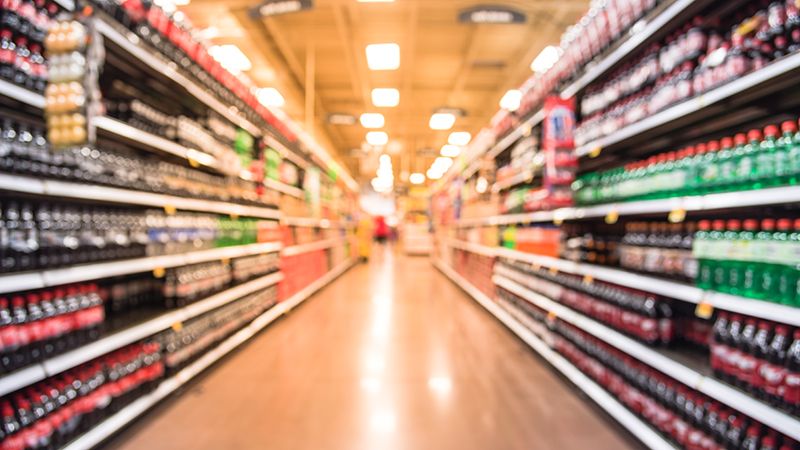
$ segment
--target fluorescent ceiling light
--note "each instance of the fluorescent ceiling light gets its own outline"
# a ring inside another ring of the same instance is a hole
[[[438,113],[432,116],[430,120],[430,128],[434,130],[447,130],[451,128],[454,124],[456,119],[455,115],[447,113],[446,114]]]
[[[209,54],[225,68],[230,71],[243,71],[250,70],[252,67],[250,60],[246,57],[236,45],[224,45],[220,46],[214,46],[209,49]]]
[[[399,103],[399,91],[396,89],[374,89],[372,92],[372,96],[373,104],[377,107],[396,107]]]
[[[471,134],[468,132],[454,132],[450,134],[448,139],[448,143],[452,145],[459,146],[465,146],[470,142],[471,138]]]
[[[369,132],[366,136],[367,142],[371,145],[378,146],[385,145],[388,141],[388,135],[384,132]]]
[[[501,100],[500,103],[501,108],[511,111],[515,111],[519,108],[521,101],[522,97],[522,93],[517,90],[509,90]]]
[[[441,155],[445,157],[449,157],[452,158],[457,157],[460,153],[460,149],[458,146],[454,145],[444,145],[441,150]]]
[[[446,157],[437,157],[432,166],[432,168],[442,169],[442,171],[449,169],[451,165],[452,167],[453,161],[451,158]]]
[[[394,70],[399,68],[400,64],[400,47],[396,44],[374,44],[366,46],[366,50],[368,66],[371,70]]]
[[[380,163],[382,164],[386,164],[390,166],[391,166],[391,158],[389,155],[383,154],[385,155],[381,155],[380,159]]]
[[[552,46],[547,46],[535,59],[531,65],[531,70],[535,72],[545,72],[552,67],[558,61],[559,57],[558,50]]]
[[[382,114],[372,113],[361,114],[360,121],[364,128],[381,128],[384,126],[385,122],[384,116]]]
[[[281,94],[274,88],[263,88],[258,90],[257,97],[259,101],[262,105],[268,106],[281,107],[285,105],[285,101]]]
[[[426,178],[424,174],[418,173],[414,173],[410,175],[409,180],[412,184],[421,184],[425,182]]]
[[[437,172],[432,168],[427,171],[426,176],[427,174],[427,178],[435,180],[440,179],[443,175],[443,173]]]

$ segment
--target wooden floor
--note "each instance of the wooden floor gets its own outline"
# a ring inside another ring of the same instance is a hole
[[[106,445],[107,449],[141,450],[164,449],[219,450],[228,449],[311,450],[447,450],[452,449],[621,450],[642,448],[583,400],[534,353],[476,303],[430,265],[426,258],[386,257],[383,262],[358,265],[284,318],[271,326],[178,395],[166,401]]]

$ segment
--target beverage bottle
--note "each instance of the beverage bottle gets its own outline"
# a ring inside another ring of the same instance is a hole
[[[758,373],[759,377],[763,386],[761,398],[774,407],[780,406],[781,401],[781,391],[785,377],[788,372],[786,365],[786,357],[787,351],[791,343],[790,327],[783,325],[776,325],[774,336],[769,346],[768,350],[767,363],[760,366]]]
[[[761,130],[755,129],[749,131],[747,134],[748,143],[741,149],[737,148],[736,155],[736,175],[735,188],[742,190],[755,188],[758,175],[756,164],[756,159],[761,150],[761,142],[763,138]]]
[[[778,450],[777,443],[777,442],[774,436],[768,435],[762,439],[761,446],[759,450]]]
[[[718,158],[715,162],[719,167],[719,174],[716,181],[713,183],[716,187],[714,191],[719,192],[733,189],[737,179],[739,156],[745,153],[744,147],[747,140],[746,136],[740,133],[735,135],[733,141],[734,147],[726,149],[724,139],[721,141],[722,147]]]
[[[707,151],[706,155],[698,162],[698,174],[701,178],[698,182],[699,190],[700,194],[713,191],[717,189],[721,179],[720,169],[721,169],[720,163],[723,152],[727,151],[729,155],[734,144],[732,138],[722,138],[717,145],[715,140],[706,145]]]
[[[734,219],[727,222],[725,231],[722,240],[718,242],[721,251],[722,259],[720,262],[720,267],[724,272],[721,277],[715,280],[716,285],[714,289],[734,295],[739,295],[743,292],[744,270],[745,263],[741,259],[741,244],[740,240],[741,226],[741,220]]]
[[[21,430],[20,424],[16,417],[11,401],[5,400],[0,405],[0,415],[2,422],[3,433],[5,434],[6,438],[13,436]]]
[[[57,312],[53,302],[53,293],[50,291],[45,291],[40,294],[41,298],[41,306],[43,317],[43,341],[42,345],[43,357],[46,359],[56,355],[56,342],[60,337],[61,332],[60,328],[61,322],[57,316]]]
[[[771,323],[764,321],[758,321],[757,330],[754,338],[749,345],[749,360],[747,364],[748,372],[748,387],[751,394],[759,398],[763,398],[765,393],[765,384],[763,378],[760,377],[760,371],[762,366],[768,363],[770,345],[773,339],[772,328]]]
[[[738,353],[736,361],[737,363],[737,374],[736,385],[745,391],[748,388],[749,378],[752,372],[750,356],[750,350],[757,331],[757,321],[752,318],[747,318],[742,332],[738,335],[738,339],[734,339]]]
[[[745,437],[742,442],[740,447],[736,447],[742,450],[760,450],[761,432],[759,426],[751,426],[747,429]]]
[[[7,29],[0,30],[0,77],[9,81],[13,80],[15,74],[16,46],[13,40],[13,34],[11,30]]]
[[[43,348],[44,334],[44,329],[43,312],[40,305],[40,295],[31,293],[26,296],[28,324],[28,331],[30,343],[29,348],[32,363],[40,362],[44,356]]]
[[[697,280],[696,282],[697,286],[703,289],[713,289],[714,274],[717,264],[712,255],[711,248],[711,222],[708,220],[702,220],[698,222],[698,230],[695,234],[692,249],[692,254],[697,262],[698,268]]]
[[[17,333],[17,340],[19,345],[19,349],[15,354],[15,363],[17,368],[25,367],[31,364],[30,341],[30,337],[28,325],[27,311],[25,307],[25,299],[20,296],[16,296],[11,299],[11,312]]]
[[[725,441],[729,449],[740,449],[746,433],[747,423],[744,417],[740,416],[732,416],[732,420],[729,419],[730,425],[725,436]]]
[[[705,156],[706,151],[704,146],[702,154],[698,148],[693,146],[689,146],[683,150],[684,158],[680,161],[684,172],[684,182],[681,191],[684,195],[698,195],[700,187],[700,163]]]
[[[760,279],[762,271],[762,267],[760,255],[761,244],[760,235],[763,233],[758,233],[758,222],[754,219],[746,219],[743,223],[743,230],[740,234],[741,254],[741,259],[744,264],[743,269],[742,295],[754,298],[755,293],[758,289],[758,283]],[[771,233],[766,234],[771,237]]]
[[[782,277],[779,286],[779,297],[776,301],[787,305],[798,306],[800,303],[800,271],[798,268],[800,263],[800,220],[795,220],[793,224],[794,231],[788,235],[787,242],[783,244],[783,249],[779,252],[782,256],[780,277]],[[790,288],[786,290],[782,290],[784,283]]]
[[[796,185],[800,179],[800,131],[793,136],[788,155],[788,174],[787,172],[788,180],[790,185]]]
[[[742,316],[733,313],[730,317],[730,323],[728,331],[729,336],[728,343],[728,347],[729,351],[728,355],[728,359],[725,365],[726,373],[721,378],[729,384],[735,385],[738,378],[738,364],[741,353],[738,349],[740,343],[742,339],[742,332],[744,325]]]
[[[710,347],[710,363],[713,373],[716,378],[723,379],[726,371],[726,365],[729,351],[727,343],[729,339],[729,316],[727,312],[719,312],[716,320],[713,326]]]
[[[25,86],[28,84],[31,72],[30,56],[30,52],[27,46],[27,39],[23,37],[19,37],[15,41],[16,48],[14,66],[14,74],[12,80],[19,85]]]
[[[775,154],[775,162],[776,176],[780,185],[786,185],[790,184],[791,174],[790,154],[793,146],[793,138],[797,130],[797,125],[792,121],[786,121],[781,124],[782,137],[778,139]]]
[[[764,130],[764,139],[761,143],[760,150],[757,154],[756,159],[756,180],[754,186],[755,189],[780,185],[780,181],[777,176],[776,160],[777,144],[779,133],[779,128],[775,125],[769,125]]]
[[[0,298],[0,342],[2,342],[2,349],[0,349],[0,362],[2,365],[2,371],[6,373],[14,371],[18,368],[16,358],[16,354],[19,349],[19,339],[17,329],[11,309],[7,298]]]
[[[783,409],[792,414],[797,415],[800,411],[800,329],[796,329],[793,333],[792,337],[793,341],[786,354],[786,361],[787,373],[784,380],[782,399]]]

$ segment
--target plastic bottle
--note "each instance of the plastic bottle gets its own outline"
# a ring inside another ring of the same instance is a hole
[[[759,152],[756,157],[756,178],[754,188],[760,188],[776,186],[780,185],[780,179],[777,175],[776,162],[776,154],[778,147],[779,128],[775,125],[769,125],[764,130],[764,139],[761,143]]]
[[[715,192],[723,191],[731,189],[737,180],[738,161],[740,156],[745,154],[744,146],[747,140],[745,135],[740,133],[734,136],[733,142],[734,147],[730,148],[726,148],[723,139],[722,148],[718,158],[714,162],[718,167],[716,181],[713,182]]]
[[[793,333],[792,339],[793,341],[786,354],[786,366],[788,371],[785,378],[782,399],[783,408],[791,414],[797,415],[800,411],[800,329],[796,329]]]
[[[759,369],[759,376],[764,386],[761,397],[766,402],[775,407],[779,406],[781,401],[781,392],[785,377],[788,371],[785,364],[786,354],[788,349],[792,342],[789,327],[784,325],[776,325],[774,336],[768,350],[767,364],[762,365]]]
[[[761,151],[761,144],[763,137],[761,130],[754,129],[747,132],[747,137],[748,143],[741,149],[737,148],[736,156],[736,180],[734,186],[737,190],[743,190],[757,188],[757,183],[758,175],[756,158]]]
[[[712,223],[707,220],[698,221],[698,230],[695,235],[692,251],[698,265],[698,269],[697,286],[703,289],[713,289],[714,285],[714,281],[715,271],[718,264],[713,255],[711,235],[712,231]]]
[[[743,223],[743,230],[740,234],[741,259],[744,263],[743,270],[742,295],[755,298],[756,292],[758,291],[759,281],[763,269],[759,254],[761,247],[760,237],[763,233],[758,233],[758,222],[754,219],[746,219]],[[766,234],[771,238],[771,233]]]
[[[720,266],[724,271],[722,278],[715,280],[715,289],[724,292],[734,295],[742,294],[744,278],[744,267],[745,263],[741,260],[739,253],[740,246],[739,244],[741,228],[742,225],[740,220],[734,219],[727,222],[725,231],[723,235],[723,239],[719,242],[721,259]]]
[[[727,312],[719,312],[716,320],[713,326],[710,347],[710,363],[713,373],[716,378],[722,379],[727,371],[725,367],[728,357],[728,347],[727,342],[729,338],[729,316]]]
[[[782,137],[778,139],[775,155],[775,165],[776,175],[779,184],[784,185],[790,184],[791,174],[790,154],[794,145],[793,138],[797,130],[797,125],[792,121],[786,121],[781,124]]]

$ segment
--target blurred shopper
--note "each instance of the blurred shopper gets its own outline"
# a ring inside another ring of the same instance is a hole
[[[376,216],[374,221],[373,234],[376,245],[375,254],[376,260],[380,261],[384,255],[385,247],[389,234],[389,228],[383,216]]]

